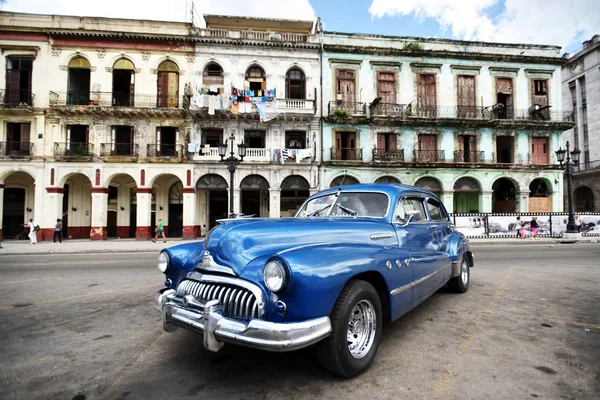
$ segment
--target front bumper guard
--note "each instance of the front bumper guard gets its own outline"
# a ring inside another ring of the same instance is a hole
[[[276,323],[254,319],[246,322],[229,318],[223,316],[221,304],[218,300],[212,300],[205,303],[199,302],[192,296],[178,297],[175,291],[163,289],[155,295],[155,306],[162,312],[163,327],[165,331],[172,332],[179,327],[189,329],[203,335],[204,347],[211,351],[219,351],[225,342],[236,344],[257,349],[275,352],[284,352],[296,350],[310,346],[328,336],[331,332],[331,323],[329,317],[322,317],[300,322],[288,323]]]

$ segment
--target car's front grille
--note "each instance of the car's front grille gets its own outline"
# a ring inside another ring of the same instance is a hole
[[[191,295],[201,302],[207,302],[211,300],[219,300],[223,309],[223,315],[230,318],[241,319],[252,319],[258,317],[258,305],[256,297],[253,293],[246,289],[233,285],[219,283],[205,282],[201,282],[189,279],[185,279],[177,286],[177,295],[182,297],[187,295]]]

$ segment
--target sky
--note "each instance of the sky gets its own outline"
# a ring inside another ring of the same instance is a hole
[[[457,39],[512,43],[527,43],[557,45],[562,47],[563,51],[574,52],[581,48],[582,42],[600,33],[600,0],[251,0],[193,0],[197,14],[217,14],[294,19],[313,19],[320,17],[326,30],[344,32]],[[190,21],[191,0],[105,0],[99,1],[81,0],[0,0],[0,8],[6,11],[52,14],[57,14],[179,21]]]

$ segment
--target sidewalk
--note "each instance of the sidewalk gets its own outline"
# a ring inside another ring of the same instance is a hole
[[[49,242],[39,242],[34,245],[29,244],[29,240],[11,240],[1,242],[0,256],[4,255],[47,254],[103,253],[154,252],[158,254],[162,249],[180,244],[200,241],[205,238],[199,238],[195,240],[184,240],[172,238],[167,240],[167,243],[147,241],[138,241],[134,239],[113,239],[102,241],[93,241],[86,239],[78,239],[64,240],[62,244]],[[505,238],[478,238],[469,240],[472,246],[499,245],[511,246],[516,245],[548,245],[561,244],[563,239],[553,238],[519,239]],[[576,243],[596,243],[600,242],[600,237],[583,237]]]

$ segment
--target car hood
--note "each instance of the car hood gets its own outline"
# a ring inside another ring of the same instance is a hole
[[[393,227],[382,219],[364,218],[316,218],[312,219],[296,218],[270,219],[253,219],[246,219],[226,220],[212,230],[207,237],[205,246],[217,264],[230,267],[239,275],[247,264],[258,257],[272,255],[288,249],[314,244],[335,243],[365,243],[383,245],[389,245],[397,243]],[[383,240],[374,240],[370,237],[375,234],[383,235]]]

